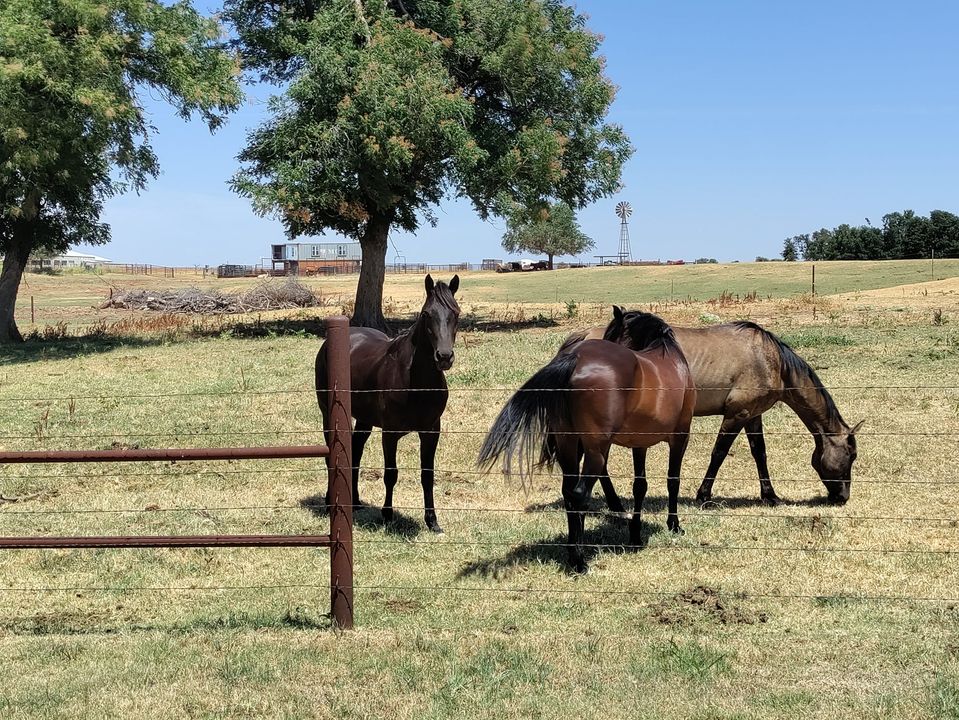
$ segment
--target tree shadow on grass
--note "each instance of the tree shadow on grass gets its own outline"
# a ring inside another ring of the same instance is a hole
[[[196,329],[190,332],[192,337],[217,337],[225,335],[238,338],[288,337],[310,337],[324,339],[326,334],[325,317],[299,318],[243,321],[222,328]],[[534,328],[547,328],[559,326],[555,320],[541,316],[529,319],[517,320],[484,320],[468,315],[460,318],[459,327],[460,331],[497,332],[510,332]],[[394,337],[412,328],[416,318],[394,318],[387,320],[388,336]]]
[[[568,539],[566,531],[546,539],[520,544],[501,556],[484,558],[467,563],[457,573],[457,578],[478,577],[498,579],[507,575],[518,566],[552,564],[560,567],[570,574],[574,574],[568,563]],[[628,545],[628,529],[622,519],[615,516],[602,516],[598,525],[594,524],[587,518],[582,549],[587,564],[603,554],[619,554],[644,550],[651,536],[663,531],[662,527],[642,521],[642,545],[634,547]]]
[[[113,635],[132,632],[150,632],[161,631],[167,634],[184,635],[199,632],[272,629],[317,631],[333,628],[332,622],[328,614],[321,614],[311,617],[305,612],[294,610],[274,614],[245,613],[241,611],[226,610],[221,613],[193,618],[180,622],[168,623],[120,623],[110,620],[109,613],[94,612],[90,613],[72,612],[48,613],[38,613],[31,616],[7,618],[0,622],[0,630],[17,636],[90,635]]]
[[[46,339],[33,339],[20,343],[0,345],[0,365],[22,364],[50,360],[59,360],[110,352],[120,349],[135,349],[163,344],[165,340],[160,337],[121,335],[93,335],[89,336]]]
[[[381,529],[387,534],[408,539],[416,538],[424,529],[424,524],[394,509],[393,519],[389,522],[384,521],[381,508],[361,501],[353,509],[353,521],[355,527],[368,531],[376,531]],[[324,494],[318,494],[301,499],[299,504],[317,517],[327,517],[328,511]]]

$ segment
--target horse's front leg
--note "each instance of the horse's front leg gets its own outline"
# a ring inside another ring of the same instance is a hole
[[[384,460],[384,482],[386,491],[382,515],[384,522],[391,522],[394,516],[393,505],[393,491],[398,478],[397,458],[397,445],[402,433],[389,432],[384,430],[382,434],[382,440]]]
[[[425,511],[425,523],[432,532],[442,535],[443,531],[437,520],[434,503],[434,463],[440,432],[440,421],[438,420],[430,431],[419,433],[420,443],[421,481],[423,490]]]
[[[645,496],[648,488],[645,465],[647,448],[633,448],[634,481],[633,483],[634,511],[630,524],[630,543],[633,547],[642,545],[641,520],[641,512]]]
[[[365,445],[371,433],[372,426],[357,420],[354,427],[352,437],[352,450],[351,454],[353,467],[352,470],[352,502],[354,507],[358,507],[361,503],[358,486],[359,480],[360,467]]]
[[[769,478],[769,472],[767,464],[766,448],[763,431],[762,417],[761,415],[748,421],[745,426],[745,430],[752,455],[756,464],[760,481],[761,499],[764,503],[775,506],[780,500],[773,487]]]
[[[680,485],[681,468],[689,437],[688,428],[684,431],[674,434],[669,442],[669,452],[667,482],[668,502],[667,527],[673,532],[679,534],[683,533],[678,516],[678,500]]]
[[[712,499],[712,489],[716,476],[728,453],[734,441],[746,422],[733,416],[724,418],[712,452],[711,459],[704,478],[697,492],[696,501],[700,504],[707,502]]]

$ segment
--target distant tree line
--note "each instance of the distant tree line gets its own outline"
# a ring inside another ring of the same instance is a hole
[[[870,224],[855,226],[843,224],[831,230],[823,228],[810,234],[799,235],[785,239],[782,254],[783,260],[794,261],[800,258],[807,260],[868,260],[928,258],[934,253],[936,257],[959,257],[959,216],[943,210],[933,210],[928,217],[918,215],[911,210],[884,215],[881,228]]]

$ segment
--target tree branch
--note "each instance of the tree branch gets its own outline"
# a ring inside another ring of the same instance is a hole
[[[366,44],[371,43],[371,33],[369,25],[365,15],[365,10],[362,3],[362,0],[353,0],[354,8],[357,18],[363,26]]]

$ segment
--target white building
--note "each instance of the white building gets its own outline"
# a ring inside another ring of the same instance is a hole
[[[63,253],[55,256],[31,258],[29,264],[30,270],[53,270],[78,267],[91,268],[111,263],[111,260],[88,253],[83,253],[72,250],[68,250]]]

